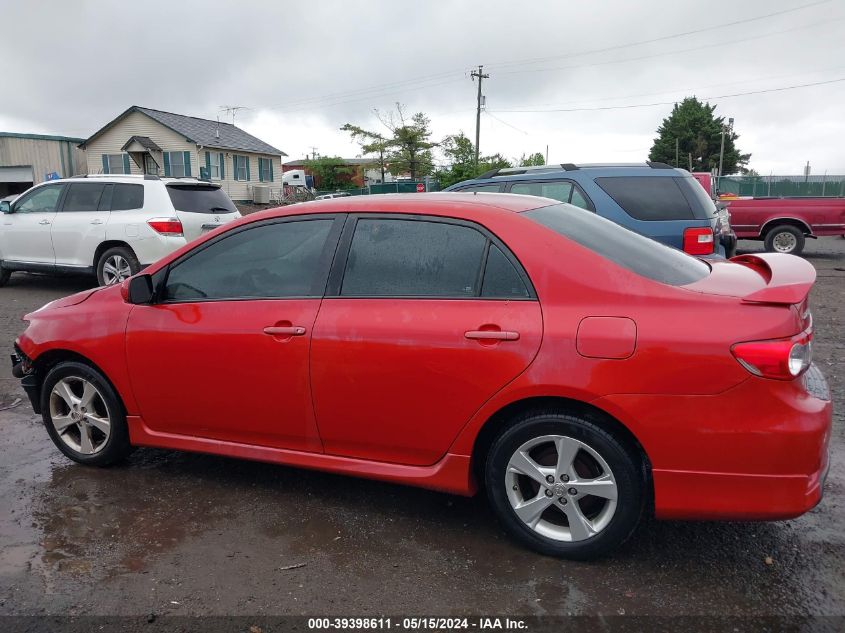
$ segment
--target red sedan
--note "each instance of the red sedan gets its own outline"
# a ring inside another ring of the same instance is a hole
[[[483,486],[501,523],[517,539],[540,552],[572,558],[594,558],[625,541],[651,503],[658,518],[711,519],[779,519],[799,516],[819,503],[826,472],[832,411],[827,383],[811,362],[812,320],[806,298],[816,277],[812,265],[794,256],[771,254],[705,262],[631,232],[586,211],[550,200],[527,196],[467,193],[358,197],[301,204],[251,215],[198,239],[119,286],[90,290],[53,302],[24,317],[29,326],[16,342],[15,370],[55,444],[68,457],[83,464],[106,465],[122,458],[137,446],[164,447],[261,460],[416,485],[468,496]]]

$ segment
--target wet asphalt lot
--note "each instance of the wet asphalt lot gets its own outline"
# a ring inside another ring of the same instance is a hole
[[[226,458],[148,449],[137,450],[125,464],[104,470],[73,465],[56,450],[11,373],[6,355],[21,327],[20,316],[50,300],[89,287],[90,280],[17,275],[0,292],[0,443],[0,615],[280,615],[431,614],[819,615],[845,615],[845,239],[808,240],[807,256],[820,272],[812,303],[816,326],[816,360],[830,381],[835,402],[832,467],[821,505],[800,519],[775,523],[720,523],[648,522],[615,557],[592,563],[572,563],[539,556],[508,541],[481,498],[467,499],[406,487]],[[758,250],[757,243],[742,242],[740,250]]]

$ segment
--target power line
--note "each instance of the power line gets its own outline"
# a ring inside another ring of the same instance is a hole
[[[541,109],[501,110],[495,111],[501,113],[539,113],[562,112],[572,112],[629,109],[677,104],[677,100],[670,101],[641,104],[633,104],[614,106],[607,106],[583,108]],[[743,96],[776,92],[815,86],[831,84],[845,81],[845,77],[836,79],[782,87],[714,96],[701,97],[701,100],[705,101],[738,97]]]
[[[448,81],[428,85],[429,82],[460,73],[462,79],[465,75],[465,70],[451,70],[420,77],[374,85],[349,91],[343,91],[289,101],[265,108],[292,112],[311,108],[335,106],[367,99],[371,97],[346,101],[347,97],[358,96],[370,93],[389,91],[404,87],[410,90],[432,87],[461,80],[456,77]],[[667,35],[655,38],[562,55],[498,62],[491,65],[495,67],[506,67],[581,56],[633,47],[667,40],[748,23],[807,9],[819,5],[828,3],[832,0],[820,0],[808,4],[741,20],[718,24],[689,31]],[[332,101],[332,103],[320,105],[322,101]],[[744,36],[744,40],[755,39]]]
[[[587,51],[547,57],[530,58],[519,60],[489,64],[494,67],[521,65],[600,53],[669,40],[710,31],[748,23],[807,9],[812,7],[831,2],[833,0],[818,0],[818,1],[792,8],[757,16],[688,31],[630,43],[616,45]]]

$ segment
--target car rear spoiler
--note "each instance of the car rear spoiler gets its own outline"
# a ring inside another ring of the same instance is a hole
[[[736,256],[730,259],[731,262],[742,264],[754,270],[766,280],[766,287],[742,298],[742,303],[758,303],[788,305],[799,304],[805,300],[816,279],[816,270],[811,264],[802,258],[786,254],[772,253],[761,253]]]

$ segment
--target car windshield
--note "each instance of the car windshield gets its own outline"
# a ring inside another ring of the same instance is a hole
[[[522,215],[583,246],[637,274],[661,283],[676,286],[693,283],[709,275],[710,267],[705,263],[680,251],[643,236],[606,219],[568,204],[558,204],[526,211]]]
[[[237,213],[237,209],[232,201],[220,187],[201,185],[168,185],[167,190],[176,211],[213,214]]]

